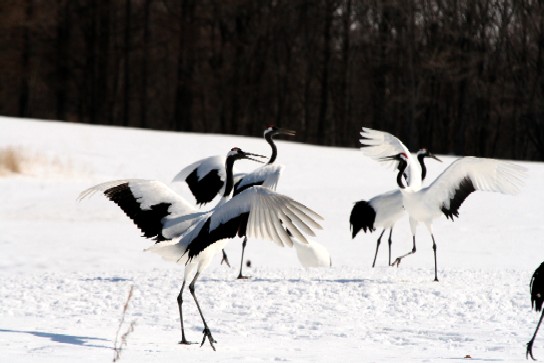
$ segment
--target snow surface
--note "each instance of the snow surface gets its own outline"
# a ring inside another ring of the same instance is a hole
[[[433,259],[431,241],[424,228],[419,228],[418,253],[405,259],[399,268],[387,267],[387,243],[383,241],[375,269],[371,268],[378,231],[351,239],[348,220],[353,203],[395,188],[395,172],[366,157],[356,149],[311,146],[280,138],[278,161],[286,166],[277,190],[291,196],[320,213],[326,220],[314,240],[328,248],[332,258],[333,268],[305,269],[299,265],[294,248],[280,248],[267,241],[249,240],[246,255],[253,267],[245,270],[254,277],[246,281],[236,281],[237,267],[225,268],[218,256],[196,285],[196,292],[217,344],[215,353],[209,345],[178,346],[180,335],[176,300],[184,269],[142,250],[151,245],[116,205],[99,195],[80,203],[75,202],[79,192],[97,183],[122,178],[154,179],[169,183],[179,170],[197,159],[222,153],[237,145],[246,151],[269,155],[269,147],[261,138],[164,132],[0,117],[0,152],[11,147],[21,157],[22,173],[0,175],[0,362],[95,362],[112,360],[114,342],[129,288],[134,287],[121,333],[134,321],[134,328],[121,355],[121,361],[132,362],[270,362],[445,362],[466,361],[467,354],[475,361],[525,362],[525,345],[534,331],[539,315],[530,309],[529,277],[544,258],[542,213],[544,169],[543,163],[519,162],[529,170],[526,186],[518,197],[476,191],[460,208],[460,218],[453,223],[443,218],[435,222],[440,282],[433,282]],[[184,308],[186,330],[189,340],[201,341],[203,327],[191,295],[186,294]],[[407,219],[401,220],[393,233],[393,258],[412,249]],[[444,163],[429,161],[429,181],[439,174],[455,157],[440,155]],[[227,248],[231,262],[240,260],[241,239],[234,239]],[[544,336],[538,336],[533,350],[536,358],[544,358]],[[243,172],[258,166],[248,160],[236,164]],[[173,183],[173,187],[192,202],[186,186]]]

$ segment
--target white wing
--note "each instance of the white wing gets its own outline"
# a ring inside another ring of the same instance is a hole
[[[291,198],[263,187],[254,187],[241,194],[250,206],[250,212],[247,227],[247,237],[259,238],[272,240],[280,245],[292,245],[291,239],[286,239],[286,229],[292,234],[292,236],[302,242],[308,243],[303,233],[310,236],[315,236],[313,229],[322,229],[315,219],[323,219],[320,215],[307,207]]]
[[[469,194],[476,190],[497,192],[514,195],[518,193],[523,185],[526,172],[526,169],[510,162],[492,159],[466,157],[457,160],[453,163],[427,188],[423,190],[425,200],[435,205],[439,205],[441,210],[447,217],[451,218],[457,215],[458,209]]]
[[[239,180],[235,185],[234,190],[234,195],[236,195],[248,188],[255,185],[259,185],[272,190],[275,190],[280,176],[282,171],[283,167],[282,165],[274,164],[268,164],[258,168],[251,172],[241,176]]]
[[[226,180],[225,163],[226,159],[225,155],[215,155],[194,162],[181,170],[173,179],[173,182],[183,182],[192,172],[196,171],[198,179],[200,180],[212,170],[219,170],[219,173],[222,178],[222,180]]]
[[[173,178],[173,182],[186,182],[191,192],[195,198],[198,204],[205,204],[213,200],[217,194],[223,194],[226,177],[225,162],[227,158],[223,155],[216,155],[196,161],[183,169]]]
[[[80,193],[79,200],[92,196],[95,192],[101,192],[118,205],[125,213],[142,231],[147,238],[153,238],[160,241],[180,236],[191,224],[191,219],[198,215],[195,208],[179,195],[163,183],[158,181],[135,179],[126,179],[107,182],[96,185]],[[175,224],[174,232],[169,229]]]
[[[281,246],[292,246],[292,237],[297,239],[303,243],[308,243],[304,235],[315,236],[314,229],[322,229],[315,219],[323,219],[317,213],[291,198],[260,186],[255,186],[245,191],[223,204],[217,206],[209,217],[201,220],[195,227],[182,236],[179,242],[182,246],[181,250],[186,250],[190,259],[202,252],[205,248],[219,240],[241,236],[270,240]]]
[[[410,157],[410,153],[407,147],[397,138],[391,134],[386,132],[375,130],[369,128],[363,127],[360,133],[361,137],[360,142],[362,146],[361,151],[367,156],[379,161],[385,157],[398,154],[403,152]]]
[[[407,176],[408,184],[415,187],[415,183],[421,183],[421,167],[417,159],[399,139],[390,133],[385,132],[363,127],[360,133],[361,137],[360,142],[362,146],[360,149],[363,153],[365,155],[377,161],[380,161],[385,167],[396,167],[397,163],[396,161],[382,161],[384,157],[395,155],[400,153],[404,153],[407,155],[409,164],[407,170]]]

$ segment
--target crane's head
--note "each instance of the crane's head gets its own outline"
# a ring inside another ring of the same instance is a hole
[[[399,163],[395,166],[400,172],[402,169],[403,173],[407,166],[409,161],[408,156],[406,153],[402,152],[397,154],[383,157],[380,161],[396,161]]]
[[[402,152],[397,154],[383,157],[381,160],[382,161],[402,161],[407,162],[408,160],[408,156],[406,153]]]
[[[278,127],[274,125],[270,125],[265,129],[264,134],[264,136],[273,136],[279,134],[283,134],[293,136],[297,133],[293,130],[286,129]]]
[[[417,153],[417,157],[420,158],[420,157],[425,158],[431,158],[436,160],[440,162],[442,162],[442,160],[441,160],[433,154],[429,152],[427,148],[421,148]]]
[[[252,156],[261,158],[265,158],[267,157],[262,155],[246,152],[237,147],[234,147],[229,151],[227,155],[227,159],[237,160],[246,159],[264,163],[263,161],[253,158]]]

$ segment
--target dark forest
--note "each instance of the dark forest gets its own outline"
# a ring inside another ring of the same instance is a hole
[[[261,135],[266,125],[274,124],[296,130],[298,141],[322,145],[356,147],[361,125],[388,131],[400,137],[412,149],[426,146],[434,152],[513,159],[544,160],[544,2],[529,0],[392,0],[376,1],[334,0],[198,0],[2,0],[0,31],[0,115],[59,120],[70,122],[126,126],[177,131]]]

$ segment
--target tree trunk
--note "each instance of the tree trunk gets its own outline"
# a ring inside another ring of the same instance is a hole
[[[32,77],[30,68],[31,48],[30,34],[31,30],[31,24],[33,17],[34,8],[33,7],[33,0],[26,0],[25,13],[25,24],[23,32],[23,42],[21,58],[21,78],[19,102],[19,108],[18,117],[29,117],[30,82]]]

